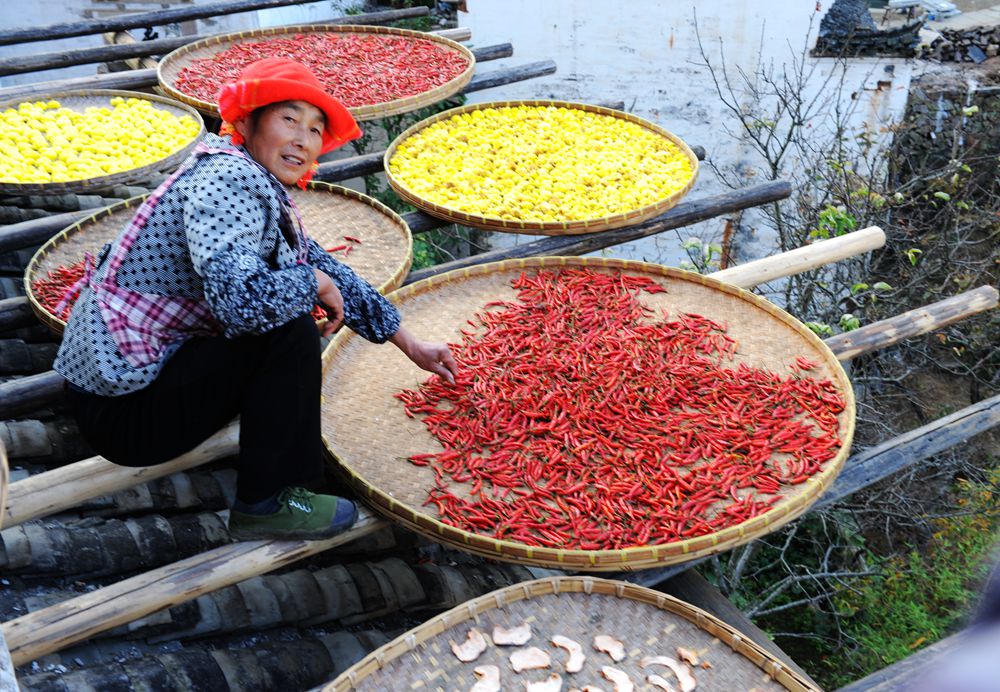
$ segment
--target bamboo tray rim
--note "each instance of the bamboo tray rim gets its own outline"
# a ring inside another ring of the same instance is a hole
[[[188,144],[157,161],[138,167],[101,176],[70,181],[42,183],[28,183],[0,182],[0,194],[26,194],[30,193],[49,194],[77,193],[100,189],[114,185],[140,181],[150,174],[175,168],[190,152],[206,133],[204,120],[200,112],[189,105],[171,97],[125,90],[99,89],[77,89],[40,94],[33,98],[17,97],[0,102],[0,110],[31,102],[59,100],[61,107],[74,108],[61,102],[70,98],[105,98],[109,101],[113,97],[135,98],[171,107],[195,119],[199,126],[199,131]]]
[[[340,24],[305,24],[263,28],[214,35],[182,46],[167,54],[156,66],[159,87],[173,98],[181,101],[213,117],[219,117],[217,105],[187,94],[176,88],[164,74],[165,69],[187,59],[188,53],[218,44],[228,43],[232,45],[243,39],[265,38],[288,34],[313,33],[346,33],[391,35],[414,39],[422,39],[437,43],[460,54],[467,62],[466,70],[447,82],[422,93],[375,104],[348,107],[348,111],[358,122],[400,114],[421,108],[444,99],[458,92],[471,81],[476,65],[475,55],[469,49],[453,40],[434,34],[414,30],[380,26]]]
[[[87,227],[99,220],[128,208],[138,208],[150,193],[133,197],[103,208],[92,214],[75,222],[56,234],[38,249],[29,262],[25,270],[23,279],[25,292],[31,308],[41,322],[57,334],[62,334],[66,326],[66,322],[58,318],[40,303],[34,294],[33,283],[38,277],[41,263],[62,244],[72,237],[87,232]],[[326,192],[343,196],[370,206],[384,215],[403,232],[407,241],[404,260],[388,278],[375,288],[381,293],[399,286],[409,271],[413,256],[412,235],[407,223],[399,214],[380,201],[350,188],[323,181],[310,181],[307,185],[307,190]]]
[[[682,618],[719,639],[737,655],[743,656],[787,689],[799,692],[820,692],[817,688],[737,629],[712,614],[673,596],[627,582],[590,576],[560,576],[542,578],[502,588],[470,600],[434,617],[376,649],[328,683],[316,689],[325,692],[346,692],[357,689],[357,684],[399,657],[414,650],[431,639],[461,624],[478,620],[479,615],[519,601],[565,593],[601,594],[644,603]]]
[[[618,228],[640,222],[665,212],[675,206],[691,190],[699,175],[700,163],[690,146],[675,134],[650,121],[630,113],[602,106],[572,101],[541,99],[521,99],[484,102],[457,107],[434,115],[411,126],[395,138],[383,154],[383,167],[388,183],[400,197],[427,213],[449,221],[490,230],[548,235],[566,235],[588,233]],[[691,163],[692,175],[683,187],[669,196],[635,209],[603,217],[582,220],[545,222],[518,220],[460,211],[428,200],[409,190],[391,171],[390,161],[399,146],[408,138],[427,127],[453,116],[489,108],[500,108],[514,106],[551,107],[574,109],[622,119],[640,126],[666,139],[679,148]]]
[[[608,571],[627,571],[675,564],[720,552],[771,532],[804,513],[833,482],[848,456],[855,429],[855,398],[850,382],[839,361],[830,349],[819,337],[784,310],[743,288],[706,276],[671,267],[633,260],[554,256],[499,261],[456,270],[410,284],[387,295],[388,299],[399,306],[405,299],[433,290],[437,286],[496,272],[565,267],[589,267],[654,274],[660,277],[694,282],[744,300],[791,328],[808,342],[833,372],[832,379],[844,398],[846,419],[840,432],[841,447],[821,472],[812,476],[799,486],[806,488],[791,499],[780,498],[771,509],[748,520],[712,533],[673,542],[608,550],[561,549],[536,546],[472,533],[445,523],[423,511],[398,500],[369,481],[336,453],[334,444],[323,434],[324,446],[348,481],[376,512],[438,542],[443,542],[475,555],[517,563],[562,569],[571,568],[589,572]],[[323,352],[324,373],[337,352],[353,336],[343,330],[333,338]]]

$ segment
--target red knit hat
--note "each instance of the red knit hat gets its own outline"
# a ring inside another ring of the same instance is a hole
[[[361,136],[361,130],[345,106],[335,98],[327,93],[318,79],[304,64],[285,58],[265,58],[252,63],[243,69],[238,81],[223,86],[218,97],[218,108],[224,122],[223,129],[227,132],[233,132],[231,124],[258,108],[273,103],[295,100],[308,102],[324,112],[326,120],[322,141],[321,155]]]

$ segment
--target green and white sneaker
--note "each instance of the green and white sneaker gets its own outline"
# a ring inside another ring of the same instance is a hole
[[[277,497],[278,510],[274,513],[258,515],[231,510],[228,524],[231,536],[237,540],[272,539],[318,539],[329,538],[350,528],[358,517],[357,506],[350,500],[336,496],[313,493],[300,487],[286,487]]]

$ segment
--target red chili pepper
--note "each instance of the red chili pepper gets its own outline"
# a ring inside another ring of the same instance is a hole
[[[658,320],[642,303],[640,294],[663,292],[663,287],[650,279],[622,274],[570,269],[519,276],[513,283],[518,300],[489,302],[462,333],[462,343],[452,347],[461,368],[453,386],[434,376],[416,389],[398,393],[408,415],[419,415],[446,451],[410,457],[414,463],[433,466],[438,481],[429,495],[441,521],[472,531],[538,546],[593,550],[669,542],[717,531],[766,512],[788,486],[800,483],[820,471],[839,449],[837,414],[845,405],[834,384],[798,374],[811,361],[797,358],[788,377],[731,362],[737,349],[722,323],[691,313]],[[450,483],[472,483],[462,497],[451,493]]]

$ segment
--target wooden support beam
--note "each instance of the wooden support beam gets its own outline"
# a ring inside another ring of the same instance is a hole
[[[4,253],[19,249],[41,245],[49,240],[52,236],[81,219],[95,213],[97,209],[87,209],[78,211],[56,214],[0,227],[0,253]]]
[[[594,233],[551,237],[510,248],[483,253],[410,273],[404,283],[408,284],[449,271],[489,262],[538,256],[581,255],[607,247],[649,236],[727,213],[783,199],[791,195],[791,185],[786,181],[776,181],[694,200],[682,202],[662,215],[638,224],[624,228]],[[408,213],[404,218],[410,223],[412,217]]]
[[[279,568],[296,561],[345,544],[388,526],[388,522],[377,518],[362,507],[357,521],[351,529],[330,539],[311,541],[248,541],[229,544],[119,582],[4,623],[1,628],[14,665],[18,666],[86,639],[95,634],[218,589]]]
[[[238,453],[239,424],[235,421],[220,430],[191,451],[165,463],[144,467],[119,466],[97,456],[34,475],[11,484],[0,522],[7,527],[67,510],[87,500],[108,495],[121,490]]]
[[[17,56],[0,59],[0,76],[20,74],[94,63],[109,62],[156,55],[162,56],[177,48],[188,44],[198,37],[176,37],[149,41],[118,43],[90,48],[43,53],[27,56]]]
[[[998,304],[998,290],[991,286],[984,286],[926,306],[912,310],[882,321],[828,338],[826,342],[838,355],[840,360],[848,360],[876,349],[884,348],[908,338],[936,330],[964,319],[974,314],[995,308]]]
[[[974,436],[1000,425],[1000,395],[996,395],[859,453],[851,456],[832,485],[814,505],[814,509],[826,507],[919,461],[940,453],[960,444]]]
[[[14,418],[64,398],[64,379],[54,371],[39,373],[0,384],[0,419]]]
[[[226,0],[228,1],[140,13],[119,15],[109,18],[31,27],[22,27],[0,30],[0,45],[8,45],[103,33],[115,31],[166,25],[172,23],[271,8],[314,3],[319,0]],[[420,6],[410,8],[342,17],[328,21],[332,23],[383,23],[404,19],[425,16],[429,13],[429,8]]]
[[[30,100],[54,93],[67,91],[101,89],[126,90],[139,90],[155,87],[158,83],[156,69],[141,69],[82,77],[46,81],[0,88],[0,100],[5,101],[15,99]]]
[[[556,73],[556,63],[551,60],[543,60],[514,67],[495,70],[485,74],[476,74],[464,89],[462,93],[469,93],[497,87],[516,82]]]
[[[27,297],[18,297],[0,300],[0,332],[23,327],[31,326],[38,323],[37,318],[31,308]]]

